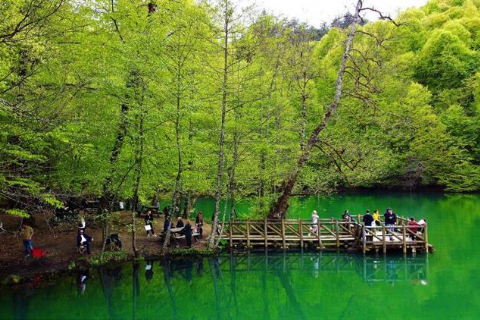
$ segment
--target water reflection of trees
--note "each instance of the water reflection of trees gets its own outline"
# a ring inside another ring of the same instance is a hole
[[[120,310],[114,306],[116,302],[113,298],[113,293],[115,288],[119,286],[122,280],[122,268],[121,264],[116,266],[106,266],[98,268],[98,273],[107,308],[107,311],[109,319],[117,319],[120,317],[115,313]]]
[[[324,281],[326,275],[335,274],[352,278],[357,276],[367,283],[385,282],[393,284],[401,281],[424,285],[428,284],[428,256],[422,255],[414,256],[368,256],[340,253],[316,252],[286,252],[260,254],[226,255],[213,258],[193,260],[189,259],[185,260],[170,259],[132,264],[132,293],[132,319],[140,318],[150,311],[139,309],[140,293],[147,297],[152,290],[158,290],[157,296],[163,291],[165,295],[162,299],[172,312],[169,317],[173,319],[185,318],[185,303],[194,303],[188,289],[202,283],[205,294],[211,289],[211,306],[209,318],[226,319],[245,313],[241,306],[245,303],[245,292],[254,293],[262,302],[259,317],[270,318],[278,316],[279,299],[283,296],[288,303],[282,306],[282,313],[295,314],[298,319],[309,318],[308,310],[302,309],[305,286]],[[119,285],[121,270],[117,268],[100,268],[99,274],[109,318],[113,319],[118,317],[112,297],[112,291],[115,286]],[[159,277],[163,272],[163,280]],[[250,287],[246,288],[246,282]]]
[[[217,293],[227,292],[223,278],[224,274],[228,274],[230,278],[230,293],[235,296],[236,279],[241,273],[250,272],[262,272],[266,274],[288,275],[296,272],[309,273],[315,278],[324,273],[333,273],[356,272],[365,282],[388,282],[392,283],[402,281],[424,284],[428,284],[428,255],[409,256],[405,255],[394,256],[378,255],[367,256],[352,254],[324,252],[282,252],[270,253],[261,254],[249,253],[241,255],[228,255],[202,260],[165,260],[161,262],[167,287],[171,287],[170,279],[179,276],[189,283],[193,281],[193,272],[195,268],[198,276],[203,274],[203,265],[204,261],[208,262],[214,288]],[[265,285],[265,279],[261,278],[260,285]],[[289,283],[281,283],[288,287]]]
[[[428,255],[408,256],[404,255],[400,256],[366,256],[353,254],[322,252],[273,253],[267,253],[263,254],[249,254],[220,257],[221,270],[237,273],[258,271],[280,273],[305,272],[311,272],[312,276],[316,278],[319,274],[327,272],[332,273],[355,272],[367,282],[389,282],[408,281],[415,283],[428,284]]]

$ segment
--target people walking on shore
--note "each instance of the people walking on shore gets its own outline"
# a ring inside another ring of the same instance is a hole
[[[196,230],[196,231],[199,235],[199,238],[202,238],[203,236],[203,227],[204,221],[203,214],[200,210],[197,214],[195,222]]]
[[[28,225],[25,221],[22,225],[22,234],[23,238],[24,254],[25,258],[27,258],[31,256],[33,249],[33,243],[32,239],[34,232],[33,228]]]
[[[153,228],[153,216],[151,210],[148,210],[144,219],[145,221],[145,227],[147,234],[148,238],[151,234],[154,237],[156,237],[156,235]]]
[[[89,256],[91,254],[90,249],[90,242],[94,241],[93,240],[93,238],[88,235],[82,230],[80,230],[77,236],[77,247],[80,248],[81,246],[85,246],[86,250],[86,252]]]

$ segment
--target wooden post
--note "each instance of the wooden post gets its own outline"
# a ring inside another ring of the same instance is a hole
[[[386,233],[385,226],[382,226],[382,232],[383,248],[383,252],[385,255],[387,251],[386,244]]]
[[[287,248],[286,247],[285,232],[285,219],[282,219],[281,225],[282,231],[282,239],[283,249]]]
[[[229,240],[230,246],[231,249],[233,246],[233,238],[232,240],[233,232],[233,225],[234,221],[232,220],[231,219],[229,228],[230,238]]]
[[[336,228],[336,247],[339,248],[340,246],[340,241],[339,236],[340,238],[339,231],[339,224],[338,220],[335,220]]]
[[[266,250],[268,247],[268,232],[267,219],[265,219],[264,222],[264,237],[265,235],[264,244]]]
[[[425,253],[428,254],[429,252],[428,235],[427,223],[425,223],[424,228],[424,233],[425,249]]]
[[[363,247],[363,254],[367,253],[366,252],[366,234],[365,225],[362,229],[362,233]]]
[[[250,248],[250,219],[247,219],[247,229],[246,227],[247,231],[247,248]]]
[[[406,227],[404,223],[403,224],[402,228],[403,230],[403,254],[406,254],[407,252],[407,246],[406,235],[407,235],[406,231]]]
[[[322,250],[323,250],[323,246],[321,236],[321,224],[318,220],[317,223],[317,234],[319,249]]]
[[[299,221],[299,229],[300,243],[300,247],[302,248],[304,247],[303,234],[303,224],[301,219],[297,220]]]

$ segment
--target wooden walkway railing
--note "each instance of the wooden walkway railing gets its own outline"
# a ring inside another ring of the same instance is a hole
[[[221,233],[221,237],[226,240],[231,248],[273,248],[287,249],[292,247],[303,248],[309,247],[321,250],[327,249],[348,250],[373,251],[386,253],[388,249],[401,249],[405,254],[409,249],[413,252],[421,251],[428,252],[434,248],[428,243],[428,231],[427,226],[423,227],[421,232],[414,232],[412,228],[408,226],[405,218],[398,218],[399,224],[394,227],[387,226],[363,227],[361,223],[361,215],[350,221],[335,219],[319,219],[316,225],[312,225],[312,221],[304,219],[266,220],[233,220],[226,223]]]

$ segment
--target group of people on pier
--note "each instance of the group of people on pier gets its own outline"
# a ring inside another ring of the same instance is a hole
[[[381,226],[382,220],[378,210],[374,210],[373,214],[367,209],[362,218],[363,225],[366,227],[372,227]],[[383,220],[384,224],[389,230],[394,231],[394,229],[397,224],[397,215],[393,212],[392,208],[388,207],[383,215]],[[423,232],[424,229],[427,222],[425,218],[418,221],[415,220],[415,218],[411,217],[408,223],[408,228],[412,233]],[[318,224],[319,216],[316,210],[314,210],[311,216],[312,222],[312,226],[311,228],[312,232],[318,235]],[[345,210],[341,218],[349,223],[355,221],[349,211],[350,210]]]

